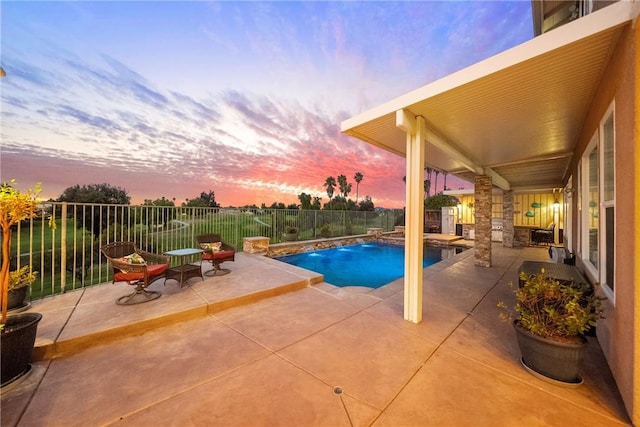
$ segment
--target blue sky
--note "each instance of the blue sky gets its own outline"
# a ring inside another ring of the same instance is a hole
[[[301,191],[329,200],[322,185],[327,176],[345,174],[351,181],[358,170],[364,175],[358,196],[370,195],[377,206],[396,207],[404,206],[404,159],[339,133],[341,121],[532,38],[530,1],[310,2],[1,2],[1,63],[7,74],[1,81],[2,151],[0,177],[3,182],[13,178],[26,187],[42,181],[45,196],[57,198],[68,185],[106,183],[126,189],[135,202],[162,197],[175,198],[178,203],[214,189],[217,201],[225,206],[279,202],[295,203]],[[448,187],[465,185],[449,178]]]

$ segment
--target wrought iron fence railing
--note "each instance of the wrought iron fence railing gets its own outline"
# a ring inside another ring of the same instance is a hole
[[[227,209],[219,208],[169,207],[48,202],[43,205],[38,217],[18,224],[12,233],[11,254],[11,271],[28,264],[31,270],[38,272],[37,281],[31,285],[31,300],[112,280],[106,260],[99,250],[101,246],[110,242],[122,240],[133,241],[142,249],[152,252],[159,253],[181,248],[195,247],[195,235],[218,232],[224,240],[242,251],[243,237],[267,236],[272,244],[283,241],[283,235],[290,226],[298,229],[298,240],[365,234],[367,228],[379,227],[388,232],[402,222],[403,210],[381,210],[372,212],[316,210]]]

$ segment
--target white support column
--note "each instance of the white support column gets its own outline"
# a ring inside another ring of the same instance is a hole
[[[423,196],[424,192],[425,128],[424,117],[414,117],[409,111],[399,109],[396,113],[396,125],[407,133],[406,138],[406,201],[405,224],[405,255],[404,278],[404,319],[419,324],[422,320],[423,252],[424,202]]]

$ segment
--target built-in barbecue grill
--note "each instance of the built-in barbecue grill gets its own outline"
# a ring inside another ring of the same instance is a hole
[[[491,240],[493,241],[497,241],[502,242],[503,240],[503,220],[499,218],[494,218],[492,219]]]

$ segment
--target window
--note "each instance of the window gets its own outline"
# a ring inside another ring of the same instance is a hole
[[[583,203],[587,203],[583,207],[583,259],[587,265],[591,267],[593,275],[597,277],[599,265],[599,167],[598,135],[595,134],[587,150],[583,159],[583,177],[584,181],[583,196]]]
[[[602,259],[601,259],[603,271],[602,277],[605,287],[605,292],[607,287],[612,295],[614,287],[615,235],[615,154],[614,110],[612,106],[608,111],[601,126],[602,144],[602,186],[603,190],[602,201],[602,205],[604,212],[604,222],[602,242],[603,250]]]
[[[615,177],[614,146],[613,112],[611,113],[602,126],[603,156],[603,175],[604,203],[614,201]]]
[[[573,248],[573,237],[572,233],[573,225],[573,221],[572,217],[573,211],[572,206],[573,200],[572,194],[573,182],[573,178],[571,175],[568,180],[567,184],[563,190],[564,200],[563,206],[564,212],[563,216],[564,218],[564,228],[565,232],[563,237],[567,248]]]
[[[613,300],[614,295],[615,247],[615,135],[614,104],[612,104],[605,115],[597,131],[592,138],[585,151],[578,168],[578,197],[579,221],[577,225],[579,254],[584,263],[586,271],[591,278],[603,285],[602,290]]]

